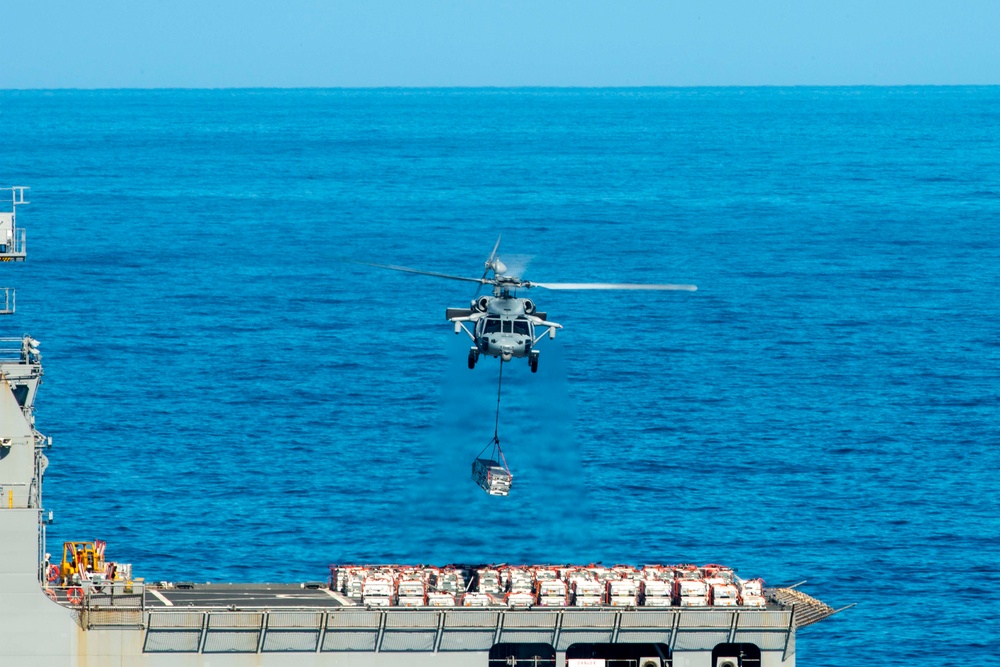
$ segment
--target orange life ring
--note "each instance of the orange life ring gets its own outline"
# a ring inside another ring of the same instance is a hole
[[[57,601],[57,596],[54,590],[50,589],[51,588],[47,588],[45,589],[44,589],[48,597],[53,601]]]
[[[60,570],[59,566],[53,564],[49,566],[47,578],[50,583],[55,583],[60,577]]]
[[[67,592],[67,597],[68,601],[72,604],[77,605],[81,603],[83,599],[83,592],[82,588],[76,587],[72,587]]]

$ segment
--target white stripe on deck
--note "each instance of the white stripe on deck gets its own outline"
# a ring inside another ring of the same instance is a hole
[[[355,606],[356,603],[352,600],[335,591],[326,588],[321,590],[342,604],[346,606]]]
[[[146,589],[165,605],[170,607],[174,606],[174,603],[164,596],[161,593],[154,589]]]

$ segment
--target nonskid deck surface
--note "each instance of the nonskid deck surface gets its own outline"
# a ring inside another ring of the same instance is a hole
[[[350,600],[325,588],[305,588],[298,584],[195,584],[193,588],[148,587],[145,592],[145,607],[150,608],[185,607],[210,608],[267,608],[288,607],[333,608],[354,604]]]

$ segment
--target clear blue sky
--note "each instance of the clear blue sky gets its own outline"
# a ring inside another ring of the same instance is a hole
[[[0,0],[0,88],[447,86],[587,86],[1000,84],[1000,0],[801,0],[726,2],[715,0],[395,0],[274,0],[268,3],[251,0]]]

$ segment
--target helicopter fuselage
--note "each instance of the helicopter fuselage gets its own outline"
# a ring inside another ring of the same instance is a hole
[[[475,325],[474,336],[477,349],[482,353],[508,361],[514,357],[526,357],[530,355],[534,340],[534,325],[527,317],[525,302],[531,303],[529,299],[502,296],[487,299],[486,308],[483,317],[479,318]],[[533,311],[533,306],[529,305],[527,309]]]
[[[536,312],[535,304],[529,299],[516,297],[509,288],[497,287],[493,297],[482,296],[472,301],[469,309],[448,309],[446,316],[455,326],[455,333],[466,332],[474,342],[469,354],[469,368],[474,367],[480,355],[486,355],[508,361],[516,357],[527,358],[533,372],[537,370],[538,354],[535,346],[544,334],[536,336],[536,325],[544,328],[552,339],[559,324],[546,321],[546,313]],[[472,331],[466,327],[466,322],[473,325]]]

